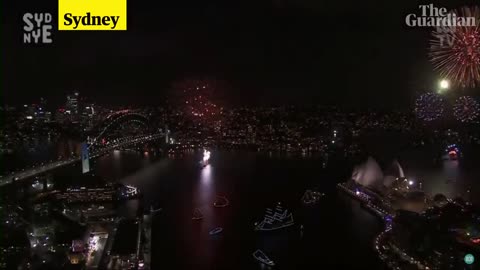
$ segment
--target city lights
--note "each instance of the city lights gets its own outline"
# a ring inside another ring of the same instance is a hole
[[[27,18],[40,18],[56,7],[48,3],[4,1],[4,39],[3,98],[1,106],[0,151],[1,226],[0,269],[116,269],[120,270],[191,269],[395,269],[477,269],[480,252],[480,88],[480,25],[466,22],[480,22],[480,7],[442,1],[396,1],[395,8],[380,9],[376,2],[348,0],[321,5],[318,1],[254,1],[232,7],[222,3],[194,3],[179,1],[160,9],[144,3],[129,3],[128,31],[75,31],[51,36],[52,45],[40,38],[33,43],[25,39],[43,28]],[[97,0],[82,1],[58,0],[60,8],[68,4],[97,18],[114,19],[112,6]],[[123,5],[127,0],[114,0]]]

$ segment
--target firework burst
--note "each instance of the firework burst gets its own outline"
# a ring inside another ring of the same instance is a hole
[[[416,100],[415,107],[415,112],[418,118],[428,122],[433,121],[438,119],[443,116],[444,111],[445,103],[442,97],[437,94],[433,93],[427,93],[422,95]]]
[[[430,50],[429,57],[435,69],[439,71],[440,75],[463,87],[474,87],[480,85],[480,9],[477,7],[472,8],[464,7],[457,11],[450,12],[457,17],[475,18],[475,26],[448,26],[438,28],[432,32],[433,36],[430,43]]]
[[[174,84],[173,87],[180,104],[186,114],[197,119],[210,119],[216,116],[220,113],[221,109],[214,101],[219,84],[216,80],[206,79],[188,79]]]
[[[469,123],[474,122],[479,118],[480,106],[478,102],[473,98],[468,96],[463,96],[459,98],[458,98],[454,105],[453,110],[455,118],[459,121],[465,123]]]

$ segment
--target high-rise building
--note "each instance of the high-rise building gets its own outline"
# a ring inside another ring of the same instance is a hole
[[[81,123],[87,126],[91,126],[93,123],[93,118],[95,113],[94,106],[93,104],[87,104],[84,102],[83,101],[80,105],[81,107],[81,111],[80,115],[81,115],[80,119]]]
[[[51,113],[46,109],[47,105],[47,103],[46,99],[42,98],[40,98],[40,100],[39,104],[35,105],[35,120],[38,122],[49,122],[51,117]]]
[[[79,111],[78,112],[79,106],[78,102],[79,96],[79,92],[74,92],[74,93],[67,95],[66,112],[71,114],[72,115],[78,115]]]
[[[65,122],[65,121],[67,117],[66,113],[64,108],[60,108],[55,112],[55,116],[54,117],[56,122],[61,123]]]
[[[44,111],[46,110],[47,104],[47,100],[45,98],[41,97],[40,100],[39,104],[39,108]]]
[[[67,100],[65,108],[65,114],[68,119],[73,122],[78,122],[80,117],[79,112],[79,92],[76,91],[71,94],[67,95]]]
[[[24,106],[23,104],[23,109],[22,113],[25,119],[33,120],[34,112],[34,110],[33,106],[31,106],[27,104],[25,104]]]

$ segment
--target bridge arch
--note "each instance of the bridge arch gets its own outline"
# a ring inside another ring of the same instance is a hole
[[[112,113],[108,116],[98,125],[89,132],[88,136],[90,145],[97,145],[103,141],[111,136],[114,131],[121,130],[123,127],[134,124],[137,129],[135,130],[137,136],[139,131],[146,134],[156,133],[155,129],[150,121],[149,117],[142,113],[137,111],[127,110],[123,110]]]

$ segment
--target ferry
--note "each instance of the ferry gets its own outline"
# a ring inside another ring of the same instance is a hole
[[[229,200],[224,196],[217,196],[215,202],[214,200],[213,206],[219,208],[225,207],[229,205]]]
[[[208,233],[211,235],[215,235],[220,233],[224,230],[223,229],[222,227],[218,227],[213,229]]]
[[[199,208],[195,208],[195,211],[194,209],[192,220],[199,220],[203,219],[203,215]]]
[[[260,262],[269,266],[273,266],[275,265],[274,261],[271,260],[265,253],[258,249],[252,254],[254,258]]]
[[[324,196],[324,194],[319,192],[310,190],[306,190],[306,191],[302,197],[302,203],[305,205],[312,205],[317,203],[320,199],[320,198]]]
[[[270,208],[266,208],[266,213],[263,220],[255,226],[255,231],[270,231],[285,228],[294,225],[294,221],[292,213],[289,213],[288,210],[282,208],[280,201],[276,206],[274,211]]]

